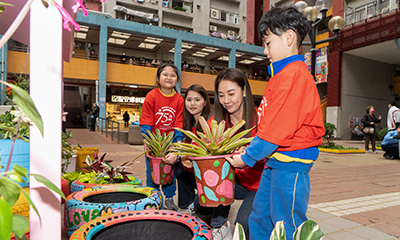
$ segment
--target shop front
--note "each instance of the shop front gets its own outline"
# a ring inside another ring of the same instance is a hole
[[[120,128],[124,128],[124,115],[126,112],[129,116],[129,125],[137,125],[139,124],[142,107],[145,97],[141,96],[135,96],[113,95],[107,96],[106,111],[106,118],[113,121],[120,123]]]

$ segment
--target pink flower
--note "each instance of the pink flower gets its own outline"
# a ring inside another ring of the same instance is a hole
[[[83,4],[82,0],[75,0],[75,5],[72,6],[72,9],[74,13],[77,13],[80,7],[81,9],[82,7],[82,11],[85,17],[86,15],[87,17],[87,11],[84,5]]]
[[[64,21],[63,24],[64,29],[66,29],[69,31],[71,31],[71,29],[69,25],[71,23],[76,29],[78,31],[80,30],[80,26],[79,25],[71,16],[64,8],[57,3],[58,2],[53,1],[54,4],[56,8],[57,8],[61,15]]]

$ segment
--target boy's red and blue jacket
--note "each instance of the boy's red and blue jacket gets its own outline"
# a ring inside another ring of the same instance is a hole
[[[271,77],[263,96],[261,103],[258,109],[258,130],[257,135],[246,149],[245,155],[242,155],[242,159],[249,167],[253,166],[256,162],[268,157],[266,165],[273,168],[296,172],[308,172],[317,158],[319,154],[318,146],[322,143],[322,137],[325,132],[322,119],[322,115],[319,95],[313,77],[308,71],[302,55],[295,55],[270,64],[269,69]]]

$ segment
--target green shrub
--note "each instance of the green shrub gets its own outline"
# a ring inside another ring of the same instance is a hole
[[[321,147],[325,147],[330,148],[335,146],[335,144],[333,142],[334,134],[336,130],[336,126],[334,124],[326,122],[324,122],[325,133],[323,136],[324,141],[321,146]]]
[[[387,127],[382,129],[377,133],[377,140],[382,141],[384,137],[388,132],[388,128]]]

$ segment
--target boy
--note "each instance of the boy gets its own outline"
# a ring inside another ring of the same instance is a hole
[[[319,154],[318,146],[322,143],[322,137],[325,132],[323,125],[320,101],[313,77],[308,71],[302,55],[298,55],[298,50],[309,29],[309,24],[304,16],[293,7],[273,8],[263,15],[258,25],[258,31],[265,47],[264,51],[271,63],[269,69],[271,77],[258,110],[258,131],[256,136],[246,149],[243,155],[237,155],[232,158],[226,158],[234,167],[253,166],[256,162],[268,157],[258,190],[253,203],[252,212],[249,219],[250,233],[250,239],[268,239],[277,221],[284,220],[287,239],[293,239],[293,234],[296,228],[307,219],[306,214],[310,191],[310,182],[308,173]]]

